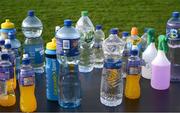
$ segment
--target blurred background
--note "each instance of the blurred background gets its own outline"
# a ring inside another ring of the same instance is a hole
[[[17,30],[17,38],[24,42],[24,37],[21,30],[21,24],[23,20],[27,15],[27,11],[31,9],[34,10],[38,18],[40,18],[43,23],[44,28],[43,31],[43,38],[46,42],[50,41],[53,36],[54,38],[54,27],[58,25],[62,27],[64,19],[72,19],[74,23],[73,26],[81,16],[81,10],[88,10],[90,19],[93,21],[94,25],[98,24],[102,24],[107,37],[110,28],[115,27],[119,28],[121,34],[122,31],[130,31],[132,26],[135,26],[139,28],[139,34],[142,35],[145,27],[152,27],[156,29],[156,35],[165,34],[165,29],[167,20],[171,17],[171,12],[176,11],[180,11],[180,0],[0,0],[0,23],[4,22],[8,18],[14,23]]]

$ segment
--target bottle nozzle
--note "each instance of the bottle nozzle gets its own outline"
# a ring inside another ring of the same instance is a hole
[[[158,47],[158,49],[164,51],[166,54],[168,51],[167,38],[165,35],[160,35],[158,38],[159,42]]]
[[[149,28],[147,32],[148,34],[148,38],[147,36],[148,40],[147,38],[148,42],[148,45],[152,42],[156,41],[155,40],[154,35],[155,37],[155,29],[151,28]]]

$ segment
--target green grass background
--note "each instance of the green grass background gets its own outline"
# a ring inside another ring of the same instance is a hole
[[[166,22],[171,15],[171,11],[180,11],[180,0],[0,0],[0,22],[2,23],[8,17],[15,25],[18,32],[17,36],[23,43],[24,37],[21,30],[21,25],[22,21],[26,16],[28,10],[31,9],[35,10],[36,15],[42,20],[44,27],[43,34],[43,38],[45,42],[50,41],[54,34],[54,27],[57,25],[63,26],[63,20],[68,18],[73,20],[74,26],[80,16],[81,10],[89,10],[89,15],[95,26],[97,24],[102,24],[104,28],[105,33],[107,35],[110,28],[115,27],[119,28],[120,32],[125,31],[130,31],[131,27],[135,26],[139,28],[140,36],[143,32],[145,27],[152,27],[156,29],[156,35],[163,34],[165,33]]]

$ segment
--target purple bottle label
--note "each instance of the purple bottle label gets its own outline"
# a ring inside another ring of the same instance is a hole
[[[127,71],[128,75],[136,75],[141,73],[141,61],[129,61],[127,67]]]
[[[59,38],[56,40],[57,44],[57,54],[59,54],[63,56],[65,55],[68,56],[76,56],[80,54],[79,49],[79,38],[77,39],[59,39]]]
[[[166,35],[168,39],[179,40],[180,40],[180,28],[177,28],[167,27],[166,31]]]
[[[2,80],[3,79],[7,80],[15,78],[14,77],[14,70],[13,66],[8,66],[10,67],[0,67],[0,79]]]
[[[24,71],[21,70],[19,80],[20,85],[25,86],[31,86],[35,84],[35,76],[33,71],[32,70]]]

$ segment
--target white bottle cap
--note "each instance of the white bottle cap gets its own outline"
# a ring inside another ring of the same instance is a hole
[[[5,46],[7,44],[11,44],[10,39],[5,39]]]

